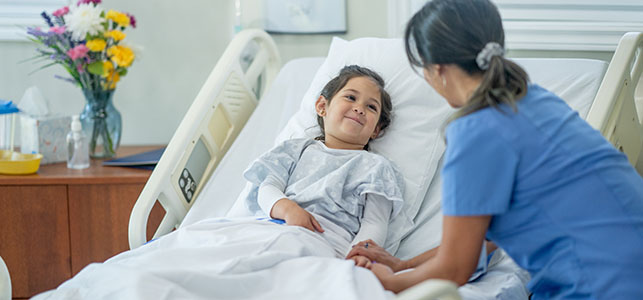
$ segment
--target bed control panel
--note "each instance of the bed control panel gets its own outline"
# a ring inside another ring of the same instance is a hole
[[[185,168],[182,172],[180,177],[179,178],[179,186],[187,202],[190,203],[195,192],[197,186],[192,176],[187,168]]]
[[[180,189],[185,201],[189,204],[193,199],[198,191],[200,184],[203,180],[207,167],[211,162],[214,157],[202,137],[197,139],[195,144],[183,168],[175,179],[178,184],[179,189]]]

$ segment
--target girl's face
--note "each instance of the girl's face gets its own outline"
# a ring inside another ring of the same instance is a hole
[[[316,102],[316,108],[318,115],[324,119],[324,126],[326,146],[330,148],[347,149],[363,149],[370,139],[377,137],[379,130],[378,123],[380,116],[381,105],[380,90],[376,84],[370,79],[366,77],[356,77],[349,80],[346,84],[332,99],[329,104],[327,100],[321,95]]]

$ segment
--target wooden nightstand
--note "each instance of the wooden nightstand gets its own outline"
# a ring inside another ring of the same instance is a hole
[[[67,169],[66,163],[42,165],[37,174],[21,176],[10,176],[0,175],[0,255],[5,260],[11,276],[13,298],[28,298],[36,294],[56,287],[92,262],[101,262],[116,254],[129,249],[128,240],[128,225],[131,210],[151,173],[147,170],[119,167],[102,167],[102,160],[92,160],[90,168],[82,170]],[[155,149],[162,146],[123,146],[117,152],[117,158]],[[165,213],[157,203],[148,223],[148,228],[156,228]]]

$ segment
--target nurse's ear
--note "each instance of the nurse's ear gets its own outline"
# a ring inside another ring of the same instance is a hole
[[[326,115],[326,109],[328,105],[328,102],[325,97],[320,95],[316,101],[315,106],[316,111],[318,116],[323,117],[327,116]]]
[[[433,64],[423,68],[423,73],[425,81],[435,88],[435,84],[437,83],[441,83],[443,88],[445,84],[444,75],[444,66],[439,64]]]

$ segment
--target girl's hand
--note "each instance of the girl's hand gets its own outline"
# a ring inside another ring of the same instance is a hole
[[[365,268],[370,269],[372,262],[371,264],[371,260],[366,257],[357,255],[350,258],[348,258],[354,261],[356,266]]]
[[[405,269],[405,262],[393,256],[373,241],[369,239],[358,243],[353,248],[348,254],[346,258],[351,258],[354,256],[362,256],[366,257],[372,261],[376,261],[378,263],[383,264],[389,267],[396,272]]]
[[[289,225],[300,226],[308,229],[312,231],[324,232],[321,226],[314,217],[314,216],[304,209],[300,207],[297,203],[291,200],[284,198],[275,203],[273,207],[273,213],[276,209],[283,212],[283,218],[285,222]]]
[[[378,279],[386,290],[393,290],[393,286],[394,274],[393,270],[387,266],[383,264],[375,263],[373,263],[370,268],[370,269]]]

